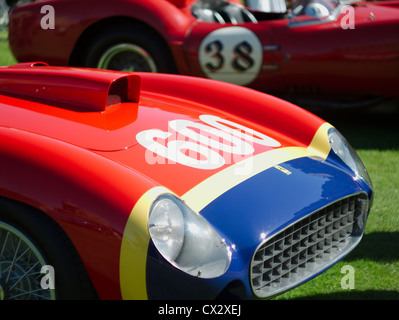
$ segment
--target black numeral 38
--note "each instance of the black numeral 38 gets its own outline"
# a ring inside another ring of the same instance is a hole
[[[242,41],[234,47],[233,51],[234,55],[231,64],[234,69],[239,72],[244,72],[251,68],[254,64],[253,58],[251,57],[252,49],[251,45],[246,41]],[[214,61],[206,63],[205,66],[210,72],[216,72],[224,66],[225,62],[225,58],[222,53],[224,47],[222,42],[218,40],[209,43],[205,48],[205,52],[212,57]]]

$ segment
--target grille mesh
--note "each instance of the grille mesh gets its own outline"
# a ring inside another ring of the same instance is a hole
[[[367,212],[367,197],[363,194],[342,199],[320,210],[313,213],[282,231],[261,245],[253,256],[251,267],[251,280],[254,293],[260,297],[267,297],[285,291],[318,273],[334,262],[334,260],[348,252],[360,240]]]

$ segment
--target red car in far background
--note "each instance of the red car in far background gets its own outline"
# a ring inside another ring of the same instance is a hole
[[[67,66],[79,66],[128,71],[145,71],[200,76],[246,86],[294,101],[302,105],[323,100],[325,105],[352,106],[374,101],[378,97],[399,97],[399,1],[365,2],[330,0],[297,0],[292,6],[283,1],[276,3],[263,2],[268,9],[249,9],[236,0],[54,0],[33,3],[15,8],[11,13],[9,27],[9,40],[11,49],[18,62],[42,60],[52,65]]]

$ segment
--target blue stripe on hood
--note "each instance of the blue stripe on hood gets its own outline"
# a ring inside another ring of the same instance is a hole
[[[243,255],[243,260],[249,262],[253,253],[260,242],[301,218],[339,199],[363,190],[348,172],[328,162],[306,157],[293,160],[282,164],[278,169],[274,167],[264,171],[238,185],[222,195],[203,209],[201,213],[230,243],[240,255]]]

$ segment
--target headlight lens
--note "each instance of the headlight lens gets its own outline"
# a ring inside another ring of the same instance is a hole
[[[173,202],[166,199],[162,199],[156,202],[151,212],[149,223],[149,228],[152,239],[156,241],[156,246],[160,252],[162,252],[165,258],[170,261],[174,261],[180,252],[184,241],[184,221],[182,213],[179,207]]]
[[[339,131],[334,128],[330,128],[328,132],[328,137],[330,145],[332,149],[338,157],[342,159],[351,169],[355,173],[356,177],[362,179],[368,184],[371,189],[372,183],[368,173],[360,158],[347,141],[339,132]]]
[[[191,275],[203,278],[211,278],[219,276],[225,273],[230,264],[231,258],[231,254],[225,242],[220,236],[203,217],[194,212],[175,196],[167,194],[161,196],[154,202],[150,211],[148,223],[150,236],[156,248],[165,259],[181,270]]]

